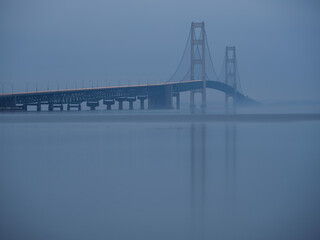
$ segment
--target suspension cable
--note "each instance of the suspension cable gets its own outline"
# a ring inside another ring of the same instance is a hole
[[[208,49],[208,52],[211,64],[212,67],[216,78],[217,78],[218,81],[219,79],[216,73],[213,63],[211,55],[209,46],[207,38],[207,37],[205,34],[206,45]]]
[[[181,65],[185,55],[188,45],[189,40],[191,35],[191,30],[189,30],[188,39],[187,39],[183,54],[180,61],[178,66],[173,74],[166,83],[170,82],[178,71]]]

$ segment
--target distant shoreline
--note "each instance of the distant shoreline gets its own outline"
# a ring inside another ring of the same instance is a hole
[[[303,113],[281,114],[235,114],[233,115],[219,114],[149,114],[96,114],[0,114],[0,123],[50,123],[54,122],[69,123],[103,122],[110,123],[145,123],[159,122],[194,123],[226,122],[285,122],[308,121],[320,121],[320,113]]]

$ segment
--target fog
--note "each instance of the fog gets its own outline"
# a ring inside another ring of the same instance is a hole
[[[201,94],[195,96],[196,109],[190,112],[190,92],[181,92],[181,109],[176,108],[177,101],[173,101],[173,108],[164,110],[140,110],[140,101],[135,101],[130,111],[128,101],[123,104],[124,110],[119,111],[120,99],[109,112],[102,103],[93,111],[82,101],[80,111],[66,111],[66,105],[74,100],[59,99],[64,105],[64,111],[48,111],[52,102],[42,101],[42,106],[29,102],[15,108],[4,106],[1,110],[21,110],[14,112],[0,112],[0,239],[27,240],[103,239],[114,240],[175,239],[194,240],[217,239],[226,240],[269,239],[312,240],[320,239],[320,82],[319,58],[320,54],[320,3],[315,0],[274,0],[176,1],[54,0],[1,0],[0,5],[0,93],[157,83],[167,82],[178,66],[186,45],[191,22],[205,22],[207,40],[214,66],[210,71],[219,73],[222,68],[226,46],[236,46],[238,74],[234,79],[241,82],[243,94],[257,101],[255,105],[237,106],[234,113],[226,114],[224,93],[207,88],[207,112],[200,110]]]
[[[1,214],[0,234],[3,239],[93,239],[238,239],[319,239],[319,207],[320,196],[319,187],[319,142],[320,130],[319,121],[258,121],[224,123],[223,121],[205,123],[189,121],[133,121],[125,115],[115,115],[124,120],[119,123],[99,121],[96,113],[54,114],[3,114],[0,129],[1,160],[0,164]],[[9,118],[19,121],[3,121]]]
[[[207,35],[215,68],[219,72],[222,65],[226,45],[236,45],[237,55],[241,81],[245,94],[256,100],[319,100],[319,81],[320,69],[318,65],[320,34],[320,3],[314,0],[274,1],[233,0],[221,1],[149,1],[145,0],[129,1],[85,1],[81,0],[55,1],[20,0],[12,1],[3,0],[0,4],[0,78],[5,92],[18,91],[25,91],[28,84],[28,90],[84,87],[145,83],[164,82],[170,78],[179,63],[192,21],[205,21]]]

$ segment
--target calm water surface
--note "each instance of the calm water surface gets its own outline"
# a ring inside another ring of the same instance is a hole
[[[138,122],[106,123],[92,119],[86,122],[52,122],[48,113],[31,114],[33,119],[43,115],[40,122],[29,121],[28,114],[5,114],[20,120],[16,123],[0,122],[0,239],[191,239],[320,239],[320,121],[240,122]],[[79,118],[86,114],[54,113]]]

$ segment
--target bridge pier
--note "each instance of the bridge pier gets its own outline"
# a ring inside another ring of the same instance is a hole
[[[53,104],[53,111],[56,107],[57,108],[61,111],[63,111],[63,104],[62,103],[60,104]]]
[[[172,109],[172,86],[170,85],[164,85],[160,86],[153,86],[149,88],[148,101],[148,109]]]
[[[99,101],[98,100],[96,101],[87,101],[87,104],[86,104],[88,108],[89,106],[91,111],[95,110],[95,108],[99,106]]]
[[[107,105],[107,110],[111,110],[111,106],[115,104],[115,100],[113,99],[105,99],[107,100],[103,100],[103,104],[106,105]]]
[[[147,96],[138,96],[138,98],[140,101],[140,110],[144,110],[145,108],[144,102],[147,98]]]
[[[70,109],[73,108],[77,108],[80,112],[81,110],[81,103],[68,103],[67,108],[68,111],[72,110]]]
[[[28,111],[27,110],[28,105],[27,104],[23,104],[22,106],[22,110],[24,111]]]
[[[206,93],[204,93],[202,89],[196,89],[198,90],[194,90],[190,91],[190,111],[193,113],[194,112],[196,108],[195,101],[195,94],[197,93],[201,93],[202,95],[202,103],[200,107],[201,107],[202,113],[205,113],[207,105],[206,104]]]
[[[123,110],[123,102],[127,99],[123,97],[119,97],[119,98],[114,99],[117,101],[118,101],[119,105],[119,110]]]
[[[41,102],[37,103],[37,111],[40,112],[41,110],[41,103],[39,103]]]
[[[133,110],[133,102],[137,101],[136,100],[136,97],[127,97],[126,99],[129,103],[129,110]]]
[[[48,111],[53,111],[54,109],[53,103],[49,103],[48,106]]]
[[[172,95],[175,97],[176,97],[176,109],[180,109],[180,92],[176,92]]]
[[[192,113],[195,109],[195,91],[190,91],[190,103],[189,108],[190,106],[190,110]]]

